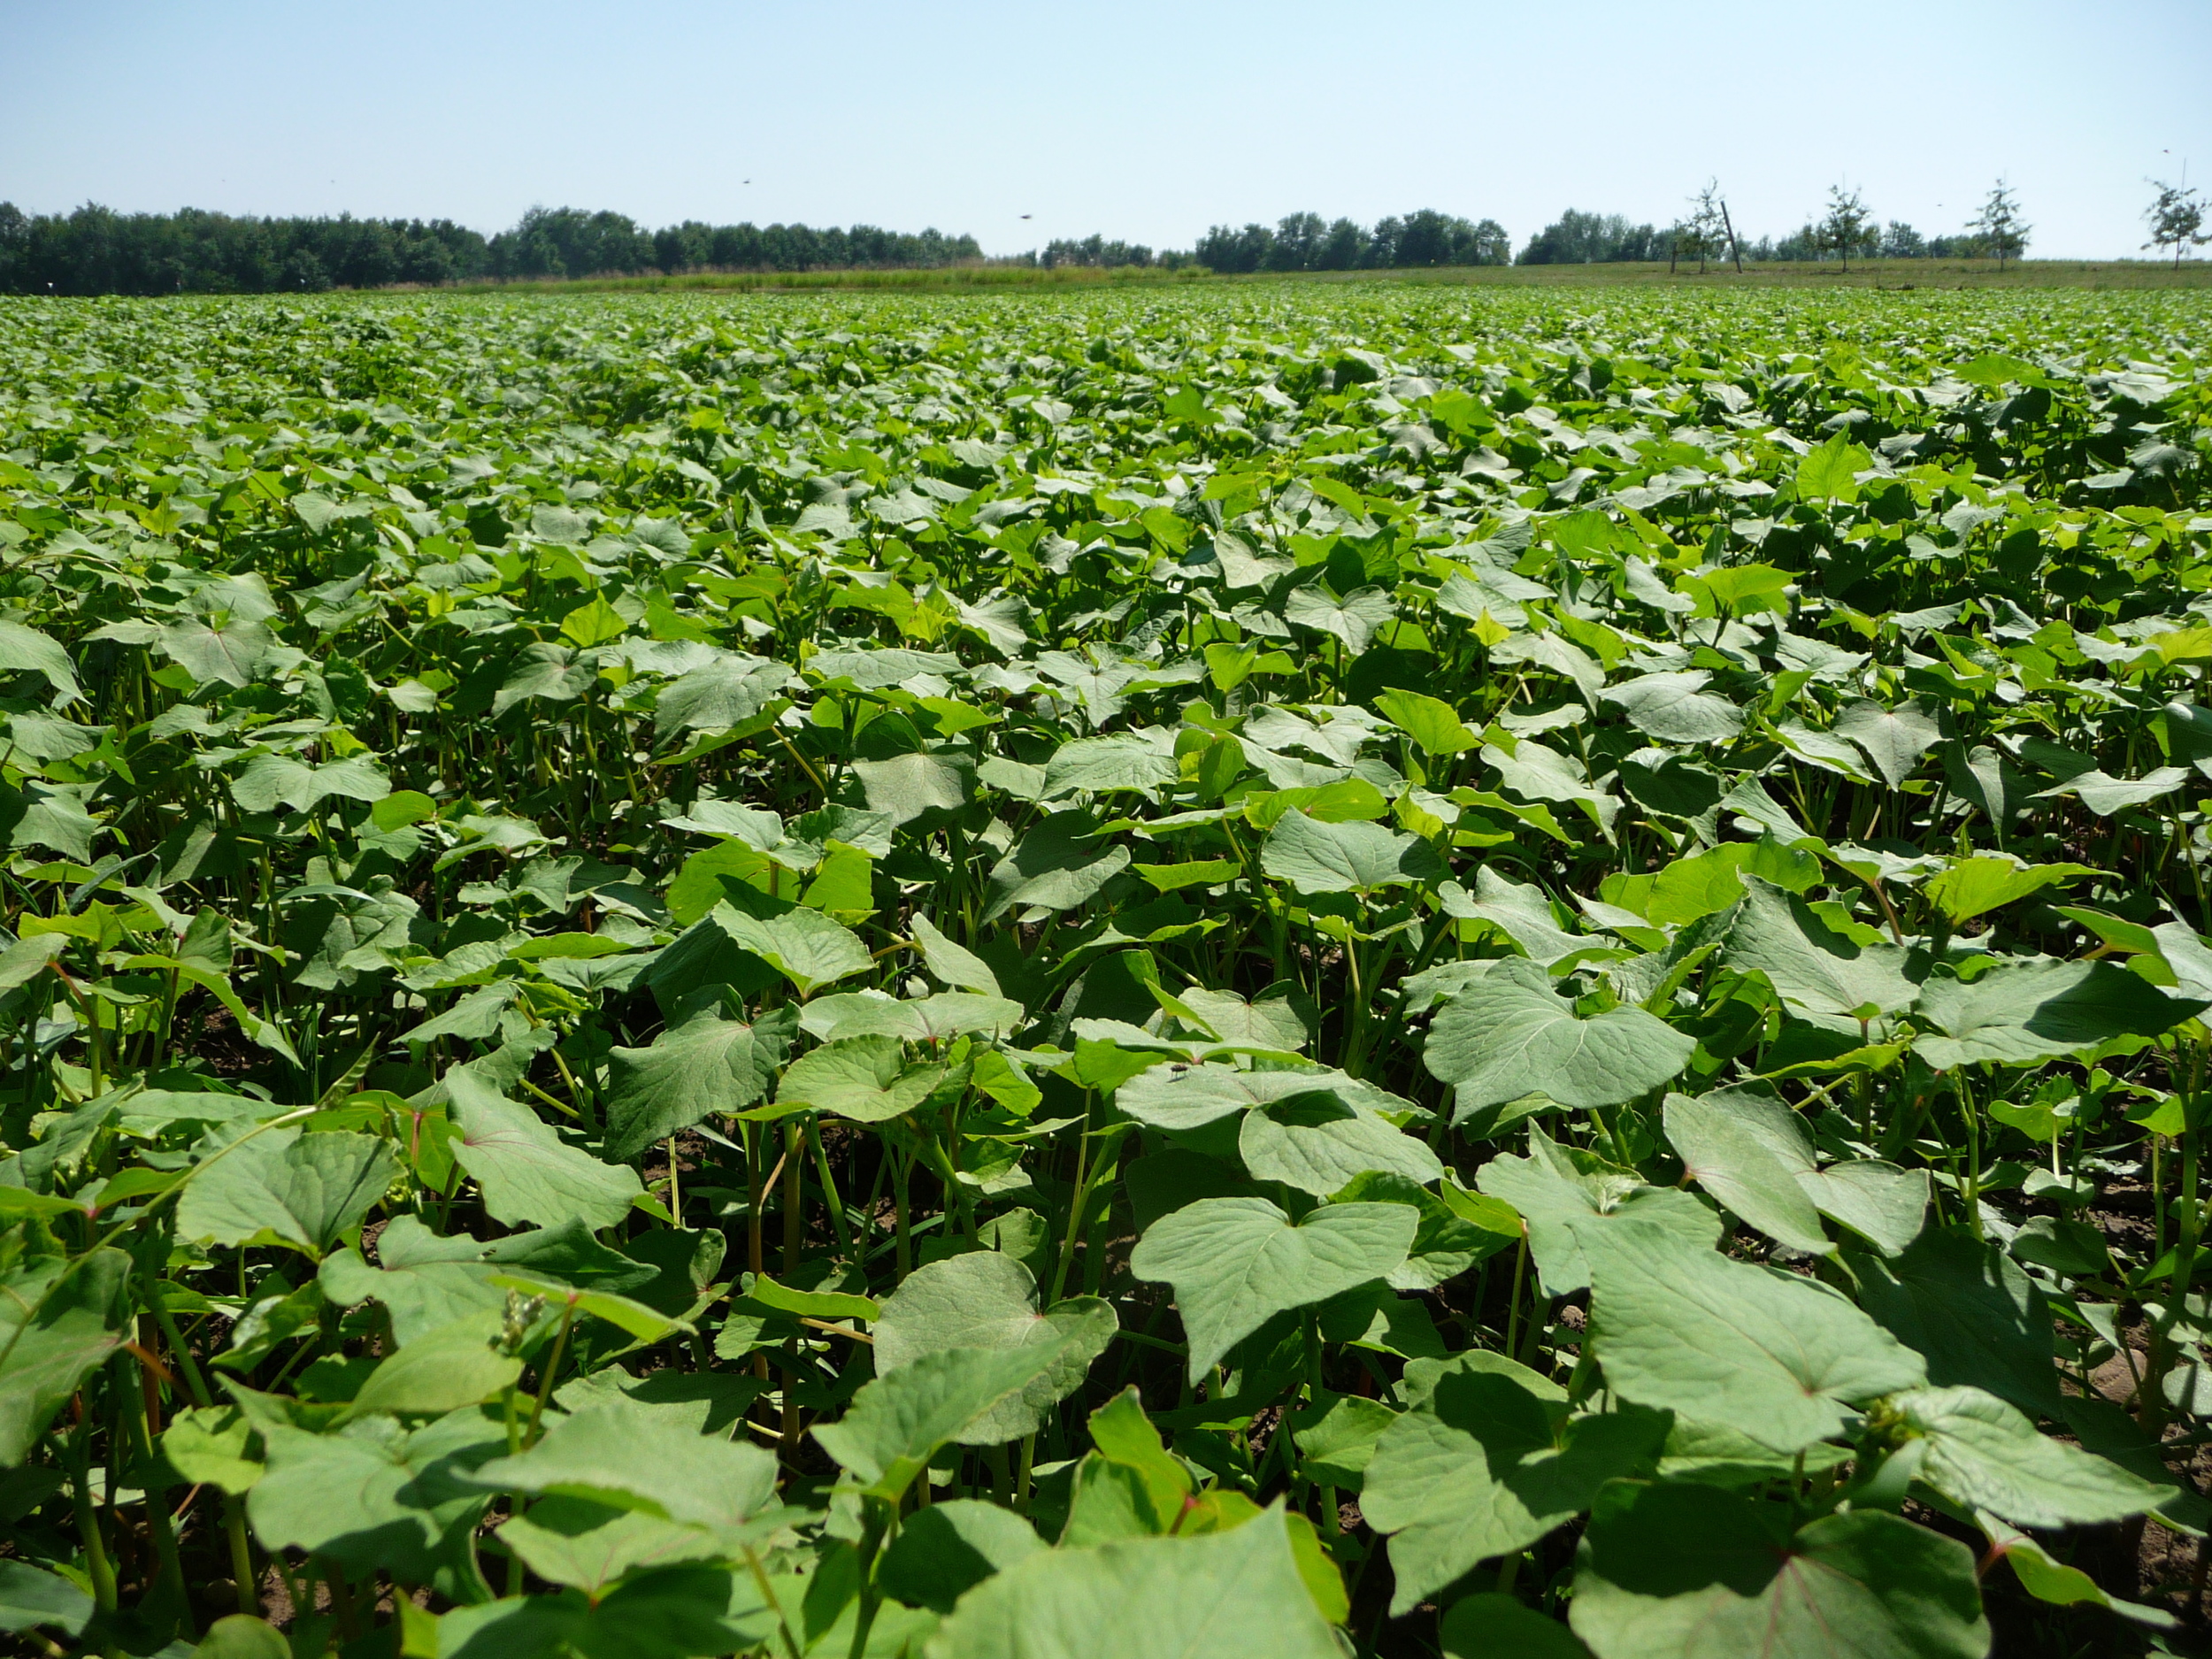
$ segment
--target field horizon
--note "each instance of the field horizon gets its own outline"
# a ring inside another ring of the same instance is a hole
[[[1847,273],[1831,262],[1747,262],[1743,272],[1716,260],[1701,273],[1686,261],[1671,273],[1665,263],[1403,267],[1379,270],[1222,274],[1202,267],[964,265],[927,269],[835,270],[796,273],[744,271],[601,275],[553,280],[480,280],[429,288],[409,284],[342,292],[474,294],[689,291],[773,292],[885,291],[908,293],[1138,287],[1395,284],[1507,288],[1640,287],[1866,288],[1888,290],[2079,288],[2088,290],[2200,290],[2212,288],[2212,261],[2109,260],[2032,260],[2008,262],[2001,271],[1990,260],[1877,260],[1852,265]]]

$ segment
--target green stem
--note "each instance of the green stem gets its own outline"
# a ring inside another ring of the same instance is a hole
[[[1522,1294],[1529,1256],[1526,1235],[1525,1231],[1517,1248],[1514,1273],[1509,1304],[1509,1313],[1505,1336],[1504,1353],[1510,1357],[1516,1351],[1516,1340],[1518,1329]]]
[[[1048,1306],[1058,1302],[1063,1293],[1078,1240],[1082,1214],[1087,1201],[1087,1164],[1088,1154],[1088,1125],[1093,1095],[1087,1090],[1083,1127],[1077,1135],[1075,1168],[1070,1217],[1055,1271]]]
[[[534,1445],[539,1438],[542,1413],[555,1386],[574,1319],[575,1305],[572,1299],[564,1310],[562,1321],[534,1401],[532,1411],[524,1439],[525,1447]]]
[[[118,1591],[113,1568],[107,1554],[97,1516],[97,1502],[91,1488],[88,1442],[92,1416],[88,1409],[78,1431],[69,1440],[73,1509],[85,1550],[87,1575],[92,1582],[96,1604],[102,1613],[112,1617],[118,1610]]]
[[[749,1571],[765,1604],[775,1611],[780,1635],[788,1659],[801,1659],[801,1651],[783,1611],[782,1605],[754,1547],[748,1544],[741,1547]]]
[[[1978,1121],[1970,1095],[1966,1071],[1962,1066],[1955,1075],[1955,1083],[1964,1123],[1967,1145],[1967,1171],[1962,1187],[1970,1228],[1973,1236],[1978,1240],[1984,1236],[1978,1197],[1981,1168]]]
[[[812,1152],[823,1195],[841,1253],[849,1259],[857,1261],[860,1257],[854,1242],[846,1212],[821,1139],[818,1120],[810,1121],[806,1133],[808,1142]]]

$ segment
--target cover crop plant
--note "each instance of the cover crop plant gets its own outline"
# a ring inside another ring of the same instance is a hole
[[[2208,1078],[2212,395],[2200,304],[2176,296],[1596,296],[1259,288],[1044,300],[0,303],[0,1625],[38,1651],[461,1659],[1397,1654],[1919,1655],[2174,1649],[2203,1586]]]

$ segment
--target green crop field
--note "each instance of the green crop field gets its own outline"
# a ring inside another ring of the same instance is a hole
[[[2199,1653],[2212,1440],[2211,1079],[2212,305],[2203,294],[1172,282],[974,296],[651,294],[0,303],[0,1623],[24,1652],[155,1655],[224,1658],[1241,1659]]]

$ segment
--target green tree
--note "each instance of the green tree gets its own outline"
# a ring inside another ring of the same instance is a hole
[[[2204,232],[2205,207],[2200,192],[2189,187],[2150,180],[2157,193],[2145,214],[2152,230],[2152,239],[2143,247],[2172,248],[2177,272],[2185,252],[2212,240],[2212,234]]]
[[[1995,253],[2001,273],[2008,258],[2016,258],[2024,252],[2032,227],[2020,217],[2020,204],[2006,180],[2001,176],[1968,228],[1987,252]]]
[[[1840,184],[1830,187],[1827,210],[1818,229],[1821,246],[1836,250],[1841,257],[1843,269],[1847,273],[1849,252],[1863,243],[1871,216],[1858,189],[1847,190]]]

